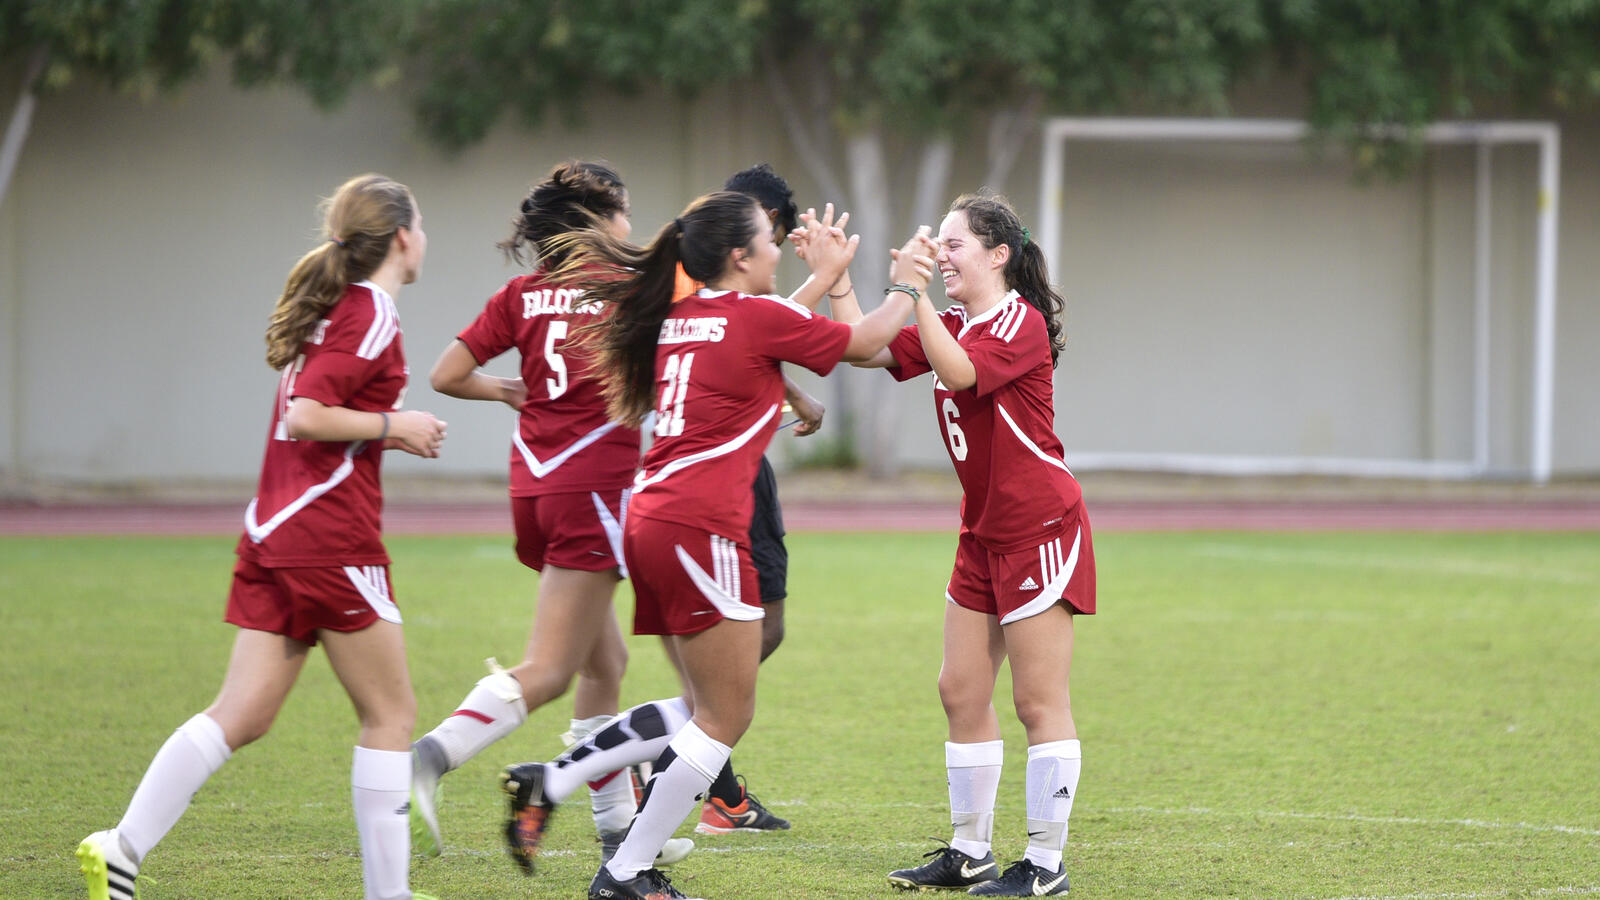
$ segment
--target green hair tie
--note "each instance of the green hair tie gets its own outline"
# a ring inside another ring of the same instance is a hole
[[[1024,247],[1031,243],[1031,234],[1028,228],[1025,226],[1021,228],[1022,238],[1022,246]]]

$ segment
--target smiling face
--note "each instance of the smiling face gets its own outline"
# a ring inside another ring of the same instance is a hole
[[[950,300],[971,306],[998,298],[1005,293],[1004,268],[1010,254],[1009,246],[1002,244],[994,248],[986,248],[981,239],[970,230],[966,211],[956,210],[946,216],[939,229],[938,248],[935,259],[944,283],[945,293]]]

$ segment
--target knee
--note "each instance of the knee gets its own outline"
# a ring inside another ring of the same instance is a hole
[[[1051,729],[1071,720],[1070,703],[1064,700],[1033,697],[1019,694],[1014,697],[1014,708],[1020,723],[1030,732],[1042,729]]]
[[[414,731],[417,714],[417,705],[414,693],[408,689],[360,711],[361,726],[365,729],[410,734]]]
[[[275,719],[276,710],[233,710],[216,705],[205,709],[204,714],[216,722],[221,729],[230,751],[235,751],[265,736],[270,729]]]
[[[989,696],[979,691],[969,683],[964,683],[953,677],[941,672],[938,686],[941,702],[948,717],[956,717],[989,707]]]
[[[611,647],[601,645],[580,668],[580,674],[585,678],[594,682],[620,685],[627,668],[629,656],[625,645],[618,644]]]

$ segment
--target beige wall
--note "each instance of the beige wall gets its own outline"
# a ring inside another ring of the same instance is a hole
[[[730,171],[765,158],[791,176],[805,203],[818,200],[768,107],[754,94],[728,89],[691,103],[656,96],[611,102],[577,129],[552,121],[534,133],[506,125],[481,145],[449,158],[417,138],[409,114],[391,94],[360,92],[340,111],[323,115],[292,90],[235,92],[219,77],[152,104],[83,89],[42,102],[10,199],[0,208],[0,466],[19,478],[113,482],[254,476],[276,379],[262,361],[262,328],[286,271],[315,237],[314,201],[351,173],[376,169],[410,184],[418,194],[431,244],[424,277],[399,298],[414,383],[407,404],[436,411],[452,424],[446,460],[392,459],[392,471],[496,474],[504,468],[510,412],[436,396],[425,384],[430,362],[512,271],[494,250],[527,184],[561,157],[607,157],[631,183],[636,235],[642,239]],[[1069,301],[1069,347],[1058,374],[1059,431],[1070,450],[1336,456],[1411,459],[1470,455],[1472,151],[1436,150],[1416,178],[1357,187],[1337,154],[1319,163],[1297,146],[1123,144],[1073,145],[1068,153],[1061,271],[1054,273]],[[1591,122],[1570,126],[1565,134],[1555,459],[1558,471],[1600,471],[1600,366],[1587,357],[1600,332],[1593,243],[1600,234],[1600,130]],[[1494,466],[1526,466],[1532,296],[1532,152],[1496,151]],[[885,389],[898,405],[904,458],[912,465],[946,466],[923,382]],[[1037,222],[1038,146],[1030,142],[1008,185],[1026,220]],[[983,167],[981,140],[961,150],[952,192],[975,187]],[[869,372],[852,387],[871,390],[884,376]],[[778,437],[775,453],[788,455],[795,439]]]

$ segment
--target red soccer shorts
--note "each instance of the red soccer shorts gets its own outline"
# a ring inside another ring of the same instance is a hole
[[[960,535],[953,573],[947,587],[947,600],[967,609],[998,616],[1002,625],[1033,616],[1065,599],[1073,613],[1088,614],[1095,613],[1095,571],[1090,526],[1086,518],[1069,516],[1063,531],[1038,546],[1003,554],[990,551],[965,529]]]
[[[390,594],[387,565],[267,568],[242,559],[236,563],[224,620],[243,628],[279,634],[309,644],[316,644],[318,630],[349,632],[364,629],[379,619],[401,625],[401,615]]]
[[[555,493],[511,498],[517,557],[524,565],[540,571],[546,564],[567,569],[583,571],[602,571],[620,567],[622,522],[627,490],[604,492]]]
[[[634,629],[635,634],[694,634],[723,620],[752,621],[763,618],[758,579],[747,545],[686,525],[636,517],[628,520],[624,540],[625,556],[636,597]]]

